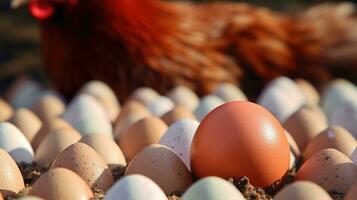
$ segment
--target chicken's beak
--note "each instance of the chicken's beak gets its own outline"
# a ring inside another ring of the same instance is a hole
[[[29,4],[30,0],[12,0],[11,3],[11,7],[12,9],[16,9],[20,7],[25,6],[28,4]]]

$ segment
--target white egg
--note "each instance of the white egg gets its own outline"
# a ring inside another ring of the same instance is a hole
[[[104,134],[113,139],[112,131],[112,127],[109,119],[103,107],[95,98],[90,95],[85,94],[81,94],[74,99],[72,101],[69,105],[68,108],[63,115],[63,119],[64,119],[68,122],[83,135],[98,133]]]
[[[188,120],[189,119],[184,119],[176,122],[170,126],[161,138],[159,142],[159,143],[168,147],[176,153],[183,161],[188,169],[191,170],[190,163],[190,151],[192,139],[199,125],[200,124],[196,121]]]
[[[223,83],[219,85],[218,85],[216,89],[214,90],[213,95],[215,95],[219,97],[225,101],[225,102],[238,101],[246,101],[248,100],[244,93],[236,86],[232,84],[228,83]]]
[[[296,83],[290,79],[286,77],[279,77],[270,82],[264,89],[260,95],[257,102],[275,115],[282,124],[285,120],[295,112],[302,106],[305,104],[305,98]]]
[[[182,106],[192,111],[197,107],[199,103],[199,99],[197,95],[190,89],[184,86],[178,86],[174,88],[166,95],[177,105]]]
[[[17,127],[10,123],[4,122],[5,123],[0,123],[0,148],[3,149],[8,152],[13,159],[18,163],[24,162],[27,163],[32,163],[33,161],[34,153],[32,148],[29,142],[26,138]]]
[[[357,147],[355,147],[354,151],[351,153],[350,158],[357,167]]]
[[[354,101],[344,101],[337,105],[333,112],[331,113],[329,117],[329,121],[331,125],[337,125],[343,127],[349,131],[356,139],[357,137],[357,125],[356,127],[357,121],[357,99]]]
[[[136,100],[142,103],[143,105],[148,106],[151,102],[160,97],[160,96],[156,91],[151,88],[146,87],[143,87],[136,89],[132,94],[130,98],[131,99]]]
[[[103,200],[114,200],[118,199],[133,200],[143,200],[141,199],[150,200],[168,200],[165,194],[155,182],[148,178],[142,175],[134,174],[136,175],[130,175],[123,178],[115,183],[108,191]]]
[[[204,97],[203,97],[200,102],[197,108],[195,109],[194,114],[199,121],[200,121],[210,112],[217,107],[225,103],[222,99],[214,95],[208,95]]]
[[[164,114],[173,109],[175,105],[174,104],[169,98],[164,96],[161,96],[155,99],[156,100],[151,101],[147,107],[148,109],[154,116],[159,117],[163,116]]]
[[[289,169],[292,169],[295,165],[296,159],[293,153],[290,151],[290,160]]]
[[[31,108],[32,106],[36,101],[40,95],[42,91],[42,89],[41,85],[37,82],[28,77],[24,76],[25,77],[20,77],[12,86],[9,92],[8,97],[9,101],[14,108]]]

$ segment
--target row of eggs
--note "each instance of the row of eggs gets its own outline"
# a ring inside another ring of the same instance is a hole
[[[17,109],[10,121],[20,128],[21,132],[12,127],[12,132],[18,132],[12,141],[11,136],[4,137],[1,148],[7,149],[17,162],[31,162],[34,158],[29,144],[20,143],[22,132],[36,150],[35,161],[42,165],[51,165],[55,159],[60,160],[58,155],[69,146],[79,140],[88,144],[100,154],[110,166],[126,166],[126,160],[117,145],[112,142],[103,142],[99,144],[90,144],[101,140],[99,136],[105,135],[116,140],[128,161],[135,160],[137,164],[131,162],[127,170],[132,166],[136,167],[133,173],[140,173],[150,177],[168,194],[179,190],[183,191],[191,184],[190,171],[190,157],[189,153],[192,139],[199,124],[194,119],[202,120],[209,112],[226,101],[239,100],[247,100],[244,95],[237,87],[227,84],[222,84],[214,93],[199,100],[191,90],[181,86],[174,89],[166,97],[160,96],[153,90],[146,88],[138,89],[131,98],[136,101],[128,101],[121,110],[115,96],[107,86],[99,82],[88,83],[66,109],[61,99],[52,93],[48,93],[44,95],[33,95],[40,90],[33,86],[28,90],[29,84],[27,79],[26,84],[16,84],[16,90],[11,91],[9,100],[14,107],[32,107],[34,112],[41,118],[46,127],[39,125],[35,128],[22,123],[30,120],[35,126],[37,121],[25,116],[35,116],[31,111],[24,109]],[[313,154],[325,148],[331,147],[335,148],[349,156],[355,148],[356,142],[352,135],[345,129],[337,127],[326,129],[328,125],[316,105],[318,101],[318,94],[305,82],[301,81],[297,84],[284,77],[272,81],[263,92],[258,102],[273,113],[291,134],[290,141],[292,158],[300,155],[300,150],[304,150],[302,155]],[[338,80],[331,84],[323,101],[332,103],[322,103],[324,110],[335,109],[329,118],[331,123],[334,115],[342,112],[343,108],[330,108],[349,102],[353,93],[354,89],[343,89],[354,86],[346,81]],[[349,162],[347,158],[341,156],[340,152],[329,150],[326,154],[332,154],[333,162]],[[172,168],[180,168],[175,172],[171,174],[171,184],[161,180],[162,173]],[[351,185],[355,176],[354,168],[348,167],[352,169],[346,172],[351,181],[346,180],[346,186],[339,190],[345,193],[347,188]],[[11,113],[11,107],[6,106],[6,102],[2,101],[5,112],[1,112],[0,116],[6,116],[6,112]],[[314,174],[317,170],[321,170],[321,166],[317,164],[310,174],[316,179],[321,179]],[[28,103],[30,99],[37,96],[43,96],[38,100],[34,100],[33,104],[24,105],[21,101]],[[150,146],[141,151],[144,147],[154,143],[160,143],[167,146]],[[175,122],[167,131],[167,126],[182,118],[192,119]],[[354,128],[346,123],[344,127],[352,132]],[[163,163],[154,164],[163,155]],[[61,157],[64,163],[68,162],[67,155]],[[79,157],[80,161],[94,160],[90,157],[84,159]],[[65,121],[53,118],[61,115]],[[114,134],[110,123],[114,122]],[[103,147],[110,149],[109,153],[104,151]],[[145,174],[148,169],[154,174]],[[110,152],[115,152],[115,156],[109,156]],[[161,165],[166,167],[162,169],[157,168]],[[8,124],[2,124],[6,127],[12,126]],[[177,155],[185,162],[178,160]],[[354,109],[346,109],[349,113]],[[24,94],[30,94],[25,99]],[[218,127],[221,122],[217,119]],[[56,167],[63,167],[61,163]],[[151,163],[153,166],[144,166]],[[332,163],[330,167],[338,164]],[[236,150],[241,151],[238,146]],[[305,153],[306,148],[310,150]],[[101,187],[106,185],[101,183]]]

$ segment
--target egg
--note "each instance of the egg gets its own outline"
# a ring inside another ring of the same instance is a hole
[[[133,200],[139,200],[143,199],[148,200],[168,200],[165,194],[157,184],[150,179],[144,176],[137,174],[133,175],[130,175],[123,178],[115,183],[108,191],[103,200],[114,200],[118,199]]]
[[[24,162],[27,163],[32,163],[34,155],[33,150],[30,144],[26,138],[17,127],[16,128],[13,124],[6,122],[2,123],[0,123],[0,148],[1,148],[8,152],[14,160],[18,163]]]
[[[58,155],[56,159],[50,169],[59,168],[66,168],[71,170],[78,174],[93,190],[100,189],[98,190],[106,191],[113,184],[114,180],[110,170],[107,165],[107,164],[95,150],[86,144],[82,143],[75,143],[70,146]]]
[[[244,93],[236,86],[232,84],[228,83],[222,83],[216,87],[212,94],[217,96],[219,97],[226,102],[237,101],[246,101],[248,100]]]
[[[42,121],[31,111],[27,109],[23,108],[16,110],[13,115],[10,119],[9,122],[16,126],[26,137],[29,142],[32,142],[33,139],[42,127]]]
[[[296,180],[304,180],[311,181],[318,184],[328,192],[346,193],[349,188],[357,181],[357,168],[352,162],[349,158],[342,153],[334,149],[328,148],[330,149],[324,149],[310,157],[301,167],[297,173]]]
[[[135,100],[147,106],[148,105],[157,98],[161,97],[160,96],[156,91],[150,88],[144,87],[143,87],[135,90],[132,94],[130,98],[131,100]]]
[[[114,128],[114,138],[117,140],[128,128],[131,125],[141,119],[151,116],[151,113],[147,110],[145,106],[138,102],[134,101],[127,101],[124,105],[120,113],[118,118],[115,123]]]
[[[291,152],[290,153],[290,158],[289,169],[291,169],[296,166],[296,162],[297,162],[295,155]]]
[[[301,152],[296,142],[289,132],[285,130],[285,134],[288,140],[288,141],[290,148],[291,152],[295,155],[293,156],[300,156],[301,154]]]
[[[35,155],[35,160],[37,164],[43,167],[50,166],[59,154],[69,146],[79,141],[81,138],[80,134],[75,130],[71,128],[62,128],[58,129],[52,130],[48,135],[47,134],[40,144],[37,149]]]
[[[91,147],[105,160],[109,167],[109,168],[113,169],[117,167],[125,167],[127,163],[126,162],[124,155],[118,145],[112,140],[105,136],[101,134],[90,134],[92,135],[87,135],[82,138],[79,142],[85,143]]]
[[[111,124],[103,107],[95,98],[90,95],[85,94],[81,94],[74,99],[69,105],[67,111],[63,114],[63,118],[68,122],[83,135],[94,133],[101,133],[113,139],[112,128]]]
[[[52,131],[58,129],[65,128],[69,128],[73,129],[71,125],[67,122],[60,118],[51,118],[43,124],[43,125],[39,131],[35,136],[31,142],[31,144],[34,150],[35,150],[39,147],[38,146],[42,141],[45,136]]]
[[[352,101],[357,99],[357,88],[353,84],[346,80],[342,79],[337,79],[333,81],[332,81],[325,89],[323,93],[322,103],[322,107],[326,113],[328,117],[335,111],[336,107],[337,107],[347,101]]]
[[[224,104],[214,110],[204,118],[193,137],[190,154],[191,160],[191,168],[195,175],[200,178],[208,176],[218,176],[226,179],[231,178],[240,178],[246,175],[254,186],[268,187],[274,182],[282,178],[288,169],[290,161],[290,151],[288,142],[283,129],[278,120],[268,111],[262,107],[254,103],[237,101]]]
[[[190,162],[190,151],[192,139],[199,125],[200,124],[196,121],[185,119],[178,121],[170,126],[161,138],[159,142],[159,143],[168,147],[172,150],[182,159],[186,166],[189,170],[191,169]]]
[[[229,200],[245,200],[244,196],[241,193],[234,185],[221,178],[217,177],[207,177],[198,181],[189,188],[183,195],[181,199],[184,200],[216,200],[220,199]]]
[[[303,106],[296,112],[287,119],[283,125],[286,130],[290,133],[295,140],[298,145],[300,150],[304,151],[311,139],[318,135],[321,131],[325,130],[328,126],[327,120],[325,116],[320,108],[315,106]]]
[[[7,98],[7,99],[14,108],[31,108],[34,103],[36,102],[37,98],[41,95],[42,91],[42,87],[41,86],[37,81],[33,80],[27,76],[22,76],[15,81],[8,90],[6,94]]]
[[[336,125],[341,126],[345,128],[354,135],[355,138],[357,138],[357,128],[356,124],[357,120],[357,97],[356,99],[343,102],[335,108],[333,113],[331,113],[329,117],[329,121],[331,125]]]
[[[117,117],[120,111],[120,105],[118,100],[115,94],[111,88],[106,84],[104,82],[98,81],[90,81],[83,86],[79,92],[79,94],[88,94],[93,96],[94,97],[101,103],[105,110],[109,119],[113,122]]]
[[[176,87],[169,91],[169,92],[167,95],[175,104],[177,106],[183,107],[191,111],[192,111],[198,106],[199,100],[198,96],[190,89],[184,86],[176,86]]]
[[[56,118],[61,116],[64,112],[66,108],[65,104],[62,99],[54,94],[48,94],[46,95],[42,95],[33,106],[32,109],[40,118],[42,121],[47,122],[53,118]]]
[[[306,80],[302,79],[298,79],[295,81],[296,83],[303,95],[307,104],[314,105],[318,105],[320,101],[320,97],[318,92],[314,86],[309,82]]]
[[[168,125],[170,125],[174,123],[179,120],[184,119],[196,120],[196,118],[191,111],[185,108],[186,107],[177,106],[176,107],[162,116],[161,119]]]
[[[354,149],[357,145],[357,143],[353,136],[345,129],[341,127],[335,126],[333,126],[325,130],[313,138],[309,143],[307,147],[304,152],[304,158],[305,160],[312,156],[314,154],[324,149],[329,148],[333,148],[343,153],[347,156],[350,156]]]
[[[20,171],[14,160],[12,158],[7,152],[0,148],[0,197],[2,193],[3,197],[7,197],[7,195],[12,195],[19,192],[21,190],[25,187],[23,179]]]
[[[160,139],[167,129],[167,125],[160,119],[155,117],[148,117],[138,121],[130,126],[125,133],[123,133],[119,139],[119,145],[123,152],[125,156],[130,161],[135,155],[137,153],[147,146],[156,143],[158,143]]]
[[[210,112],[217,107],[225,103],[224,102],[221,98],[213,95],[207,95],[201,99],[199,104],[197,108],[195,109],[194,114],[198,120],[199,121],[200,121]]]
[[[82,179],[75,173],[70,170],[62,168],[55,168],[57,169],[52,169],[48,171],[44,174],[37,180],[29,191],[29,195],[32,195],[40,197],[44,199],[59,200],[66,200],[91,199],[93,198],[93,194],[90,189]]]
[[[344,198],[344,200],[355,200],[357,196],[357,183],[352,186],[350,188]]]
[[[349,157],[350,157],[350,158],[357,167],[357,147],[355,147],[353,151]]]
[[[173,109],[175,105],[174,104],[170,99],[164,96],[160,96],[148,104],[147,108],[154,116],[159,117],[163,116],[164,114]]]
[[[3,122],[7,121],[13,114],[13,110],[11,106],[3,99],[0,98],[0,123]]]
[[[297,85],[290,79],[286,77],[279,77],[270,82],[264,89],[260,95],[257,102],[264,107],[273,113],[282,123],[302,106],[305,104],[305,100],[304,96]]]
[[[145,176],[151,179],[162,188],[166,195],[178,192],[182,192],[186,190],[191,184],[193,180],[191,175],[189,171],[186,167],[182,160],[171,150],[165,146],[157,144],[153,144],[145,148],[135,156],[129,164],[125,173],[125,176],[135,174],[140,174]]]
[[[305,200],[309,199],[314,200],[332,200],[332,199],[326,191],[318,185],[312,182],[306,181],[297,181],[288,185],[283,188],[274,196],[274,200]]]
[[[36,196],[24,196],[16,199],[19,200],[45,200],[41,198]]]

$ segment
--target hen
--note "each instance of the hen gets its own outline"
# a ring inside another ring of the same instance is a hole
[[[219,82],[231,82],[239,84],[247,91],[255,91],[267,81],[279,75],[288,75],[294,77],[304,77],[318,83],[329,78],[329,70],[357,63],[357,21],[354,16],[354,6],[348,3],[317,6],[292,16],[275,13],[264,8],[259,8],[241,3],[207,3],[195,4],[184,2],[171,2],[152,0],[28,0],[30,13],[40,22],[44,63],[55,85],[64,95],[71,96],[83,83],[93,79],[101,80],[109,84],[121,99],[125,99],[133,89],[142,86],[152,87],[162,92],[177,84],[183,84],[192,88],[201,94],[209,93]],[[27,0],[13,0],[13,7],[17,6]]]

